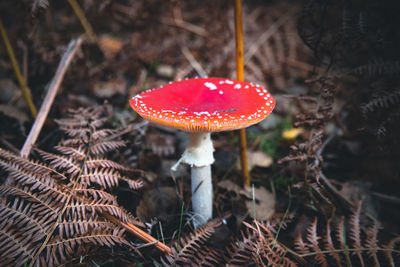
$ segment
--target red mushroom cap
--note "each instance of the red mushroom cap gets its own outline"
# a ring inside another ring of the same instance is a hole
[[[223,78],[195,78],[171,83],[159,88],[146,91],[130,99],[130,103],[133,109],[143,117],[151,122],[171,128],[175,128],[190,132],[212,132],[244,128],[257,123],[266,118],[271,112],[275,105],[275,100],[268,92],[256,84]]]

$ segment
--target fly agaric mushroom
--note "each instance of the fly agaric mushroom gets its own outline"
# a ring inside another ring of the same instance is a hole
[[[190,144],[177,163],[170,169],[175,170],[180,162],[189,164],[191,168],[192,208],[195,214],[193,223],[195,227],[201,226],[212,217],[212,200],[211,165],[214,161],[213,153],[214,149],[210,136],[210,132],[216,132],[244,128],[257,123],[266,118],[271,112],[275,105],[275,100],[268,92],[256,84],[221,78],[195,78],[171,83],[159,88],[146,91],[130,99],[131,106],[139,115],[153,123],[171,128],[174,128],[189,132]]]

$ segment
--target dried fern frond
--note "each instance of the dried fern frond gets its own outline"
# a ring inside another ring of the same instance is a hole
[[[106,105],[93,108],[81,109],[77,112],[73,112],[71,118],[58,120],[60,127],[66,131],[68,138],[63,140],[55,147],[56,153],[51,153],[38,149],[36,150],[46,163],[28,159],[24,159],[9,152],[0,149],[0,167],[7,175],[6,185],[0,186],[0,215],[4,218],[0,226],[0,255],[4,260],[0,265],[12,263],[17,266],[29,263],[41,266],[57,266],[77,257],[81,256],[102,246],[111,247],[118,245],[129,245],[124,235],[124,231],[121,227],[110,222],[104,218],[102,214],[111,215],[123,222],[137,224],[136,219],[118,204],[116,198],[108,191],[118,185],[120,180],[127,182],[132,189],[138,189],[142,185],[141,181],[128,179],[124,174],[132,170],[106,158],[107,152],[114,151],[125,144],[123,140],[115,139],[116,130],[102,127],[107,123],[111,110]]]
[[[360,202],[348,221],[348,229],[346,230],[344,217],[341,217],[338,223],[334,227],[331,223],[331,218],[326,224],[326,233],[318,233],[318,222],[316,218],[307,228],[307,237],[304,241],[300,232],[295,241],[295,250],[304,256],[311,257],[321,266],[332,266],[331,260],[327,255],[331,256],[337,266],[355,265],[358,266],[389,266],[394,266],[393,253],[399,254],[400,252],[395,249],[395,244],[400,241],[400,238],[393,238],[387,245],[379,246],[378,242],[378,228],[375,221],[370,227],[365,227],[360,223],[361,211],[361,204]],[[333,240],[331,235],[332,229],[335,229],[336,234]],[[320,243],[321,236],[323,236],[324,246]],[[383,254],[388,260],[388,262],[383,259]],[[365,237],[360,233],[365,232]],[[347,240],[346,236],[350,237]]]
[[[287,256],[287,250],[280,243],[276,241],[273,233],[267,223],[255,222],[251,224],[244,223],[245,227],[238,239],[232,241],[230,245],[224,249],[217,248],[210,245],[213,235],[221,225],[221,220],[213,220],[206,225],[185,237],[181,238],[181,244],[177,243],[174,247],[174,251],[175,257],[167,257],[163,262],[165,266],[252,266],[298,266],[295,262]]]
[[[192,233],[187,236],[182,237],[173,247],[172,251],[173,251],[174,256],[172,257],[168,255],[163,262],[165,266],[217,266],[212,263],[217,263],[221,264],[221,257],[219,260],[216,254],[211,247],[205,245],[210,239],[215,230],[221,223],[219,220],[214,220],[197,229]]]
[[[320,249],[319,240],[321,239],[317,233],[317,218],[315,218],[313,222],[307,229],[307,239],[309,248],[313,251],[317,253],[315,257],[315,259],[321,266],[325,267],[329,266],[328,265],[326,258],[324,254],[320,253],[322,250]]]
[[[386,109],[390,107],[395,106],[400,104],[400,89],[398,88],[392,90],[392,92],[381,93],[377,95],[370,100],[366,103],[362,105],[362,109],[364,114],[368,113],[369,112],[373,112],[378,109]]]
[[[393,251],[395,251],[395,247],[399,242],[400,244],[400,235],[399,237],[393,238],[389,243],[384,246],[385,249],[387,249],[384,253],[386,258],[387,258],[390,265],[391,266],[393,267],[396,266],[393,257]],[[400,254],[399,249],[397,250],[397,254]]]
[[[398,61],[388,61],[386,62],[382,61],[380,62],[376,62],[363,65],[357,67],[351,70],[350,73],[353,73],[362,76],[367,76],[365,75],[371,76],[390,75],[394,75],[399,73],[400,71],[400,62]]]
[[[353,247],[356,248],[360,248],[361,246],[361,239],[360,222],[361,202],[360,200],[355,211],[351,216],[349,221],[350,227],[350,231],[349,229],[350,234],[350,238],[353,242]],[[364,263],[361,253],[361,251],[356,251],[352,253],[356,255],[357,255],[360,261],[361,266],[365,266]]]
[[[340,257],[338,253],[334,251],[335,249],[331,234],[332,230],[331,229],[332,226],[331,225],[332,218],[330,218],[327,220],[326,227],[326,232],[324,238],[323,236],[324,245],[326,251],[333,251],[328,254],[336,261],[337,266],[341,267],[342,266]]]

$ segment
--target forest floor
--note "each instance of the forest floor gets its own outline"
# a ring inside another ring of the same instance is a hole
[[[267,119],[247,129],[248,155],[252,187],[244,187],[240,169],[238,137],[234,131],[213,134],[216,161],[213,167],[214,202],[214,220],[201,231],[192,228],[190,169],[182,164],[176,172],[169,171],[185,149],[188,139],[185,133],[145,123],[129,106],[129,99],[146,89],[156,88],[169,82],[200,76],[236,78],[233,1],[136,1],[130,0],[108,1],[57,1],[33,0],[29,1],[1,1],[0,17],[35,107],[40,108],[62,57],[71,40],[82,39],[63,78],[45,123],[34,146],[50,152],[66,135],[57,123],[57,119],[68,117],[69,110],[106,105],[112,107],[110,128],[137,129],[120,134],[127,145],[109,157],[125,167],[142,170],[133,177],[142,181],[144,186],[136,191],[122,185],[112,190],[119,203],[136,218],[140,227],[170,247],[179,247],[178,239],[182,237],[181,246],[188,250],[173,249],[175,256],[172,260],[154,247],[133,236],[126,238],[135,249],[101,249],[88,252],[81,262],[90,266],[147,266],[164,264],[218,266],[222,264],[241,266],[253,265],[300,266],[364,266],[399,264],[400,202],[399,106],[400,102],[398,37],[395,31],[398,20],[391,10],[391,4],[348,5],[309,1],[243,1],[245,79],[259,84],[273,95],[277,103],[274,111]],[[23,93],[7,48],[0,42],[0,148],[19,154],[35,121]],[[78,250],[76,255],[64,261],[80,264]],[[0,183],[5,183],[7,171],[1,171]],[[74,3],[82,9],[81,18]]]

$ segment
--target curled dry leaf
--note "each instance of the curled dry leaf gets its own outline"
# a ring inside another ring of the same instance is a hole
[[[263,187],[258,188],[254,188],[254,201],[253,198],[253,193],[252,188],[247,186],[243,189],[239,186],[229,180],[223,180],[218,183],[219,187],[231,192],[233,192],[246,198],[245,203],[247,210],[248,214],[255,219],[260,220],[266,220],[270,219],[275,212],[275,195]]]
[[[248,168],[249,172],[250,171],[255,167],[259,167],[266,168],[271,166],[273,162],[273,160],[270,156],[265,153],[261,151],[255,151],[247,150]],[[237,164],[237,168],[239,169],[240,167],[240,163],[238,159]]]
[[[108,81],[98,82],[94,84],[92,89],[95,96],[99,98],[108,98],[112,97],[116,95],[121,95],[125,94],[127,89],[127,85],[126,81],[122,78],[118,77],[116,78]]]

